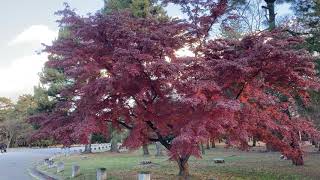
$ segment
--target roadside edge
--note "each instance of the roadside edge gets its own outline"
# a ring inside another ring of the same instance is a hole
[[[42,171],[37,169],[36,165],[35,167],[34,167],[30,169],[29,170],[29,175],[39,180],[59,180],[62,178],[57,177]]]

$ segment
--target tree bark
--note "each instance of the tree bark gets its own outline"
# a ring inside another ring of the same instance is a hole
[[[14,133],[10,133],[10,135],[8,137],[7,142],[8,140],[7,147],[9,148],[13,148],[15,136]]]
[[[257,138],[253,137],[253,145],[251,146],[256,147],[256,139]]]
[[[210,139],[208,139],[206,145],[206,149],[208,149],[209,151],[210,147]]]
[[[85,147],[84,153],[91,153],[92,152],[91,149],[91,144],[86,144]]]
[[[91,144],[92,134],[90,133],[87,138],[88,138],[88,142],[85,146],[84,154],[85,153],[91,153],[92,152],[91,149]]]
[[[179,168],[179,176],[183,177],[184,179],[188,179],[188,178],[190,175],[188,161],[189,157],[181,157],[183,158],[179,158],[177,161]]]
[[[156,156],[163,156],[162,147],[160,142],[156,142]]]
[[[267,5],[268,14],[268,18],[269,30],[271,30],[275,29],[276,25],[275,18],[276,18],[275,9],[275,0],[265,0],[265,1]]]
[[[150,155],[148,148],[148,145],[146,144],[144,145],[143,146],[143,155],[146,156]]]
[[[305,165],[304,164],[303,156],[302,152],[299,147],[300,146],[298,140],[297,142],[294,138],[290,144],[291,147],[297,151],[298,155],[297,157],[292,157],[292,163],[297,166]]]
[[[200,145],[201,151],[204,156],[205,153],[205,149],[203,143],[200,143]]]
[[[211,140],[211,147],[214,148],[216,147],[215,143],[215,139],[213,137]]]
[[[9,141],[7,143],[7,147],[9,148],[13,148],[11,146],[12,142],[12,138],[10,136],[7,141]]]
[[[110,151],[113,152],[119,152],[118,143],[116,139],[112,138],[111,141],[111,147]]]
[[[301,166],[304,165],[304,162],[302,153],[300,152],[298,157],[294,158],[292,158],[292,163],[297,166]]]

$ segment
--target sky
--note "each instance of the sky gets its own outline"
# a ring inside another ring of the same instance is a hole
[[[34,86],[39,84],[39,79],[38,75],[47,59],[47,55],[37,53],[43,48],[42,43],[49,44],[57,37],[58,31],[58,27],[56,21],[59,18],[53,13],[63,8],[63,3],[66,2],[79,13],[83,15],[95,12],[103,7],[103,0],[0,0],[1,4],[0,9],[0,22],[1,26],[0,31],[0,96],[8,97],[14,99],[23,94],[32,94]],[[167,9],[169,16],[182,16],[178,8],[174,6],[169,6]],[[278,10],[278,14],[283,14],[289,11],[289,5],[282,5]]]

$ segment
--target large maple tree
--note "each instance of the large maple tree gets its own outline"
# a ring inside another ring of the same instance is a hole
[[[36,136],[51,136],[63,143],[86,142],[88,134],[95,132],[108,134],[106,124],[110,123],[119,129],[130,129],[130,133],[123,145],[132,148],[137,148],[147,143],[158,141],[166,147],[172,160],[178,161],[179,175],[189,176],[188,163],[189,156],[200,157],[198,144],[204,140],[214,137],[225,136],[229,145],[233,145],[244,149],[248,147],[249,137],[255,136],[265,142],[270,143],[292,159],[295,165],[303,165],[302,153],[298,142],[299,132],[307,134],[313,138],[319,138],[319,134],[310,122],[297,116],[294,110],[295,104],[293,95],[297,94],[308,103],[308,89],[319,87],[315,73],[313,59],[306,51],[294,49],[296,44],[302,42],[298,38],[292,37],[280,30],[255,34],[239,40],[218,39],[210,40],[210,31],[214,23],[223,15],[227,5],[227,1],[214,2],[193,0],[191,4],[186,1],[171,1],[181,5],[191,18],[186,22],[174,19],[136,18],[130,12],[122,11],[105,14],[98,13],[87,17],[81,17],[68,8],[58,13],[64,16],[60,21],[61,26],[67,26],[69,30],[69,37],[56,40],[52,46],[46,46],[45,51],[51,55],[46,67],[61,68],[67,78],[73,81],[72,85],[63,91],[60,95],[72,98],[58,104],[52,113],[32,118],[42,126]],[[178,58],[174,52],[188,45],[192,46],[195,56]]]

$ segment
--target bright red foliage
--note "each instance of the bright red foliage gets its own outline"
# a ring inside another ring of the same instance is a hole
[[[208,42],[204,49],[204,56],[193,60],[187,59],[185,60],[190,63],[184,70],[185,86],[181,86],[178,92],[186,92],[186,96],[190,98],[190,102],[196,103],[197,109],[203,106],[203,110],[200,114],[208,119],[203,119],[195,125],[201,129],[205,128],[205,132],[208,136],[213,134],[213,137],[225,136],[230,144],[239,146],[244,149],[248,147],[248,138],[254,136],[265,142],[272,144],[276,148],[292,159],[295,164],[299,164],[303,163],[301,158],[302,154],[298,144],[299,138],[299,132],[308,134],[311,137],[319,138],[319,134],[310,122],[305,119],[299,117],[293,107],[296,107],[295,99],[298,95],[305,103],[308,103],[309,99],[307,90],[320,88],[317,80],[312,57],[305,51],[293,49],[301,40],[289,36],[280,30],[272,32],[263,32],[255,35],[249,36],[241,40],[216,39]],[[194,87],[192,92],[190,86]]]
[[[198,143],[212,137],[226,137],[230,145],[247,148],[249,137],[256,136],[261,140],[272,144],[297,164],[301,164],[302,154],[298,142],[298,132],[303,132],[315,138],[319,138],[319,134],[308,121],[293,115],[294,99],[298,95],[308,103],[308,89],[320,87],[315,75],[313,60],[305,51],[294,50],[294,46],[301,41],[280,31],[264,32],[238,40],[218,39],[206,42],[202,40],[207,38],[211,26],[223,12],[225,1],[212,6],[211,14],[202,17],[209,17],[197,24],[197,28],[188,23],[174,20],[138,19],[133,17],[128,13],[121,12],[107,15],[97,14],[84,19],[68,9],[61,12],[64,16],[61,22],[61,26],[67,26],[70,32],[70,37],[57,40],[52,46],[47,46],[45,51],[52,55],[47,67],[62,68],[72,84],[63,94],[67,97],[71,97],[68,101],[60,103],[53,113],[35,117],[33,119],[42,124],[38,136],[51,136],[64,143],[82,142],[86,143],[88,134],[95,132],[107,133],[107,123],[111,121],[114,127],[130,129],[130,134],[124,145],[134,149],[146,143],[159,140],[168,150],[172,158],[178,161],[181,175],[187,175],[185,164],[191,155],[200,156]],[[174,52],[189,43],[193,39],[198,39],[201,45],[195,50],[199,56],[186,58],[176,58]],[[198,33],[188,33],[195,30]]]

